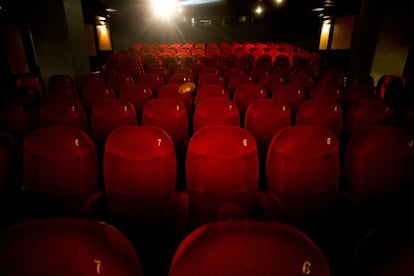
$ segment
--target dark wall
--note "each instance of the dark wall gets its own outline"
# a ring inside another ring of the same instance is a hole
[[[235,41],[241,42],[250,41],[254,42],[258,41],[262,42],[271,41],[276,42],[281,41],[291,43],[305,49],[316,49],[319,37],[319,19],[314,16],[303,17],[295,16],[288,17],[282,14],[260,19],[249,17],[246,23],[237,22],[237,17],[227,17],[230,22],[223,24],[222,21],[225,17],[204,17],[211,18],[212,25],[206,26],[196,25],[199,18],[195,18],[196,22],[195,26],[191,25],[190,16],[185,23],[182,22],[176,23],[161,21],[155,21],[149,16],[144,16],[132,8],[128,9],[120,10],[111,17],[110,21],[115,52],[129,47],[135,43],[187,42],[217,42],[226,41],[230,42]]]

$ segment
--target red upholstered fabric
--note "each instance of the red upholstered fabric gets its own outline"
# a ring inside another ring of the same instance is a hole
[[[143,83],[148,85],[150,88],[153,94],[154,98],[157,98],[158,96],[158,91],[161,86],[165,84],[165,81],[161,74],[154,73],[147,73],[140,76],[140,78],[139,83]]]
[[[284,275],[295,276],[305,275],[326,276],[330,275],[328,262],[322,251],[304,234],[291,226],[276,223],[253,221],[227,221],[203,225],[188,235],[181,243],[175,253],[169,272],[169,276],[196,275]]]
[[[144,106],[149,100],[153,99],[153,95],[150,87],[146,84],[142,83],[138,83],[130,86],[123,87],[120,92],[120,98],[123,99],[130,101],[134,106],[135,110],[140,118],[143,111]]]
[[[258,173],[258,157],[256,143],[254,137],[246,130],[236,126],[209,126],[198,130],[192,137],[189,143],[186,160],[186,169],[187,183],[189,191],[208,192],[237,192],[252,191],[257,189]]]
[[[266,91],[262,86],[253,84],[241,84],[236,90],[233,98],[234,102],[237,106],[242,119],[244,119],[244,116],[250,103],[255,100],[261,98],[267,98],[267,93]]]
[[[194,81],[193,77],[189,74],[180,73],[176,73],[172,75],[168,78],[168,83],[171,84],[182,84],[188,82],[194,82]]]
[[[401,191],[401,188],[412,184],[414,180],[414,136],[397,127],[389,126],[376,126],[365,129],[353,136],[346,150],[344,165],[344,175],[349,185],[351,193],[357,198],[362,200],[382,196],[386,196]]]
[[[377,87],[378,93],[381,99],[386,99],[392,95],[390,94],[397,93],[401,93],[401,89],[405,86],[405,79],[402,75],[386,74],[382,76],[381,76],[377,83]],[[394,97],[399,95],[393,95]]]
[[[193,132],[203,127],[214,125],[227,125],[240,126],[240,119],[239,112],[237,107],[231,100],[222,98],[214,98],[210,99],[206,99],[196,105],[193,121]]]
[[[20,154],[15,140],[10,133],[4,130],[0,130],[0,192],[7,190],[13,187],[15,180],[14,178],[17,171],[18,162],[20,161]]]
[[[243,73],[238,73],[240,74],[236,74],[232,75],[228,82],[228,85],[227,85],[230,95],[230,97],[233,97],[237,89],[240,85],[249,84],[254,84],[254,80],[252,77],[248,75]]]
[[[229,99],[230,97],[228,90],[226,89],[224,85],[220,84],[205,84],[207,85],[203,85],[197,89],[196,100],[196,104],[199,103],[205,99],[210,98],[222,98]]]
[[[187,143],[188,131],[188,115],[186,109],[184,105],[180,100],[176,99],[155,99],[148,102],[145,104],[142,117],[142,125],[153,126],[159,127],[167,132],[170,136],[174,142],[177,147],[182,147]]]
[[[367,99],[358,101],[352,104],[348,110],[345,116],[345,129],[349,137],[368,127],[372,126],[389,125],[393,125],[394,121],[394,109],[391,107],[382,103],[381,101],[374,99]]]
[[[19,76],[16,81],[16,85],[19,87],[28,87],[36,89],[39,94],[39,95],[43,95],[44,91],[44,87],[41,81],[37,76],[31,75],[21,75],[23,76]]]
[[[93,142],[89,136],[83,131],[77,128],[65,127],[49,127],[38,129],[27,136],[24,142],[23,181],[23,190],[69,200],[70,201],[76,201],[84,198],[96,190],[98,170],[97,166],[97,156]]]
[[[20,223],[0,232],[0,275],[60,275],[64,276],[81,275],[129,275],[133,276],[143,275],[139,260],[131,244],[123,234],[109,224],[90,220],[76,219],[39,219]]]
[[[269,95],[270,95],[275,88],[279,85],[287,83],[288,80],[285,79],[283,75],[279,74],[273,74],[269,75],[263,75],[260,79],[258,84],[264,87]]]
[[[301,104],[298,111],[296,115],[295,125],[318,125],[326,128],[332,131],[337,137],[339,140],[342,136],[342,127],[343,123],[342,112],[342,107],[333,100],[329,99],[311,99],[306,101]]]
[[[46,101],[41,105],[40,110],[40,115],[39,120],[40,126],[44,127],[51,126],[66,126],[78,128],[82,130],[87,131],[88,125],[87,117],[85,111],[83,107],[79,102],[75,100],[71,101],[67,100],[61,100],[59,101]]]
[[[162,99],[166,98],[173,99],[177,99],[181,101],[184,105],[186,109],[189,114],[192,114],[192,98],[191,93],[181,93],[179,90],[180,85],[179,83],[175,83],[173,84],[172,83],[161,86],[158,93],[158,98]]]
[[[95,140],[103,142],[112,131],[117,128],[122,126],[131,125],[137,125],[137,117],[134,106],[129,101],[122,99],[106,99],[104,100],[100,100],[94,104],[92,108],[92,112],[90,122],[90,131],[91,135]]]
[[[310,92],[310,98],[313,99],[330,99],[336,101],[338,104],[342,106],[344,102],[343,90],[337,85],[335,84],[318,84],[318,85],[312,88]]]
[[[84,106],[86,110],[90,111],[95,102],[102,99],[115,99],[116,97],[115,93],[111,87],[104,84],[100,84],[96,85],[95,84],[93,85],[88,85],[83,88],[82,93],[82,98],[81,102],[83,106]]]
[[[296,126],[285,128],[278,132],[274,137],[269,147],[266,164],[266,172],[268,189],[273,192],[279,195],[287,210],[295,215],[300,214],[304,215],[321,211],[327,208],[330,202],[335,195],[338,189],[340,172],[339,153],[339,144],[337,136],[329,130],[319,126]]]
[[[114,71],[112,73],[111,71],[107,79],[107,83],[114,91],[117,96],[119,96],[120,95],[120,91],[122,87],[127,86],[134,84],[134,81],[130,74]]]
[[[137,213],[147,217],[159,215],[169,195],[176,190],[177,164],[174,143],[168,134],[163,130],[157,127],[147,126],[126,126],[115,130],[108,138],[106,142],[104,154],[104,179],[109,211],[113,214],[122,215],[132,215],[137,216]]]
[[[35,113],[34,109],[29,106],[15,102],[8,102],[0,105],[0,127],[10,132],[15,138],[22,139],[26,136],[32,131],[37,128],[38,124],[37,117]]]
[[[272,98],[274,99],[278,99],[282,100],[288,104],[294,114],[296,114],[297,111],[301,103],[305,100],[306,94],[305,87],[298,84],[284,84],[277,86],[272,92]]]
[[[289,106],[281,100],[265,99],[257,99],[250,104],[247,110],[245,118],[245,128],[252,133],[256,140],[258,149],[266,152],[269,145],[273,137],[277,132],[285,127],[292,125],[291,118],[291,111]]]
[[[225,82],[223,77],[218,74],[214,73],[203,73],[205,74],[200,74],[198,80],[198,87],[201,87],[202,85],[211,84],[218,84],[225,85]]]

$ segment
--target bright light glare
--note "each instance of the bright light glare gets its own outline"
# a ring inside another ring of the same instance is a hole
[[[153,12],[156,16],[161,17],[167,18],[174,12],[175,8],[175,0],[152,0],[152,6]]]
[[[276,4],[280,5],[281,4],[285,1],[283,0],[275,0]]]
[[[260,5],[256,7],[255,12],[255,13],[259,15],[263,13],[263,9]]]

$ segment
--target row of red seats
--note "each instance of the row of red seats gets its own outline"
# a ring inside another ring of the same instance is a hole
[[[258,216],[271,216],[281,210],[290,215],[304,215],[328,209],[340,191],[339,184],[341,172],[339,141],[331,131],[317,126],[299,126],[282,128],[273,138],[267,153],[266,166],[267,192],[258,194],[259,162],[255,137],[243,128],[231,126],[210,126],[198,130],[189,141],[185,163],[187,186],[185,191],[176,193],[177,169],[176,151],[171,137],[160,128],[147,126],[129,126],[119,128],[111,133],[106,141],[103,158],[104,195],[99,191],[97,196],[91,196],[97,191],[98,159],[93,140],[83,130],[67,127],[52,127],[39,129],[27,136],[24,142],[22,191],[58,198],[62,204],[78,211],[89,197],[89,206],[102,196],[106,198],[111,213],[135,213],[148,215],[152,209],[158,219],[168,203],[174,202],[173,197],[183,209],[185,219],[192,213],[194,220],[215,217],[225,201],[235,203],[237,215],[262,214]],[[402,129],[390,126],[369,127],[352,138],[346,150],[342,172],[348,186],[346,191],[357,201],[389,196],[407,190],[413,181],[413,136]],[[13,149],[5,140],[2,144],[2,165],[15,158]],[[10,179],[10,171],[3,171],[2,180]],[[141,204],[137,204],[136,198],[140,198]]]

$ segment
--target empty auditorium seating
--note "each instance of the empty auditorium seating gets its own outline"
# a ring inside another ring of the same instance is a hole
[[[288,104],[294,115],[297,111],[301,103],[305,100],[306,96],[306,92],[305,87],[298,84],[282,84],[274,88],[271,95],[273,99],[278,99],[282,100]]]
[[[232,99],[235,93],[235,92],[240,85],[250,84],[254,84],[254,81],[252,77],[248,75],[243,73],[238,73],[240,74],[235,74],[230,77],[227,85],[229,93],[230,93],[230,96]]]
[[[153,99],[153,95],[151,89],[147,84],[142,83],[138,83],[130,86],[123,87],[120,92],[120,98],[123,99],[130,101],[133,105],[137,114],[139,122],[141,118],[144,106],[149,100]]]
[[[237,107],[230,99],[220,98],[212,98],[210,99],[206,99],[202,101],[197,104],[194,112],[193,125],[193,132],[194,132],[203,127],[214,125],[227,125],[240,126],[240,117],[239,112]]]
[[[168,82],[170,84],[182,84],[188,82],[194,82],[194,81],[193,77],[189,74],[180,73],[175,73],[170,76],[169,75]]]
[[[198,103],[208,98],[222,98],[229,99],[230,97],[228,90],[226,89],[224,85],[220,84],[205,84],[198,88],[197,90],[195,102]]]
[[[0,233],[0,275],[113,275],[143,275],[140,262],[130,241],[118,230],[109,224],[92,220],[51,218],[31,220],[14,225]]]
[[[78,101],[74,100],[73,101],[67,100],[59,100],[55,101],[44,101],[40,108],[39,125],[40,127],[57,126],[66,126],[78,128],[85,131],[88,131],[88,123],[87,116],[83,107]]]
[[[286,207],[286,211],[290,217],[294,219],[306,216],[311,216],[324,213],[330,208],[336,197],[339,189],[340,166],[339,147],[339,141],[335,134],[329,130],[319,126],[295,126],[284,128],[275,135],[269,147],[266,164],[266,172],[268,189],[276,194]]]
[[[246,130],[236,126],[217,126],[202,127],[191,137],[188,147],[185,166],[187,185],[187,191],[184,191],[177,201],[181,203],[183,216],[189,230],[206,222],[234,218],[248,218],[275,219],[281,212],[277,201],[273,201],[267,194],[258,192],[259,163],[255,138]]]
[[[104,163],[103,168],[107,211],[110,216],[121,218],[136,219],[147,223],[152,222],[158,222],[163,219],[163,215],[170,195],[176,190],[177,162],[174,144],[170,136],[163,130],[157,127],[149,126],[125,126],[113,131],[106,141],[104,153]]]
[[[119,127],[129,125],[137,125],[137,116],[134,107],[130,101],[122,99],[106,99],[97,101],[93,106],[90,121],[90,133],[93,139],[98,142],[102,143],[113,130]]]
[[[26,137],[24,141],[23,164],[23,185],[22,190],[27,193],[32,193],[36,195],[43,196],[52,202],[57,201],[58,206],[63,208],[62,211],[74,212],[86,198],[96,190],[97,184],[97,156],[92,139],[83,131],[77,128],[67,127],[48,127],[46,128],[40,128]],[[54,207],[50,206],[51,212]]]
[[[300,231],[290,226],[284,224],[254,221],[227,221],[206,224],[190,233],[181,243],[175,253],[169,272],[170,276],[181,275],[308,275],[327,276],[331,274],[328,262],[324,254],[313,241]]]
[[[142,125],[153,126],[159,127],[167,132],[171,137],[176,147],[182,149],[186,146],[188,138],[188,129],[189,125],[188,120],[188,114],[184,105],[180,100],[171,98],[165,98],[163,99],[155,99],[147,102],[144,107],[142,118]]]
[[[180,84],[178,83],[173,84],[171,83],[172,84],[167,84],[160,87],[158,94],[158,98],[162,99],[167,98],[177,99],[181,101],[184,105],[189,115],[189,117],[192,113],[193,106],[191,93],[183,93],[179,90]]]
[[[38,127],[38,118],[35,112],[32,107],[16,102],[7,102],[1,104],[0,109],[0,127],[10,132],[13,136],[16,139],[20,142],[31,132]]]
[[[379,80],[378,79],[376,88],[380,98],[390,103],[396,103],[397,100],[399,100],[403,99],[403,95],[404,91],[403,90],[405,86],[405,79],[403,76],[399,75],[390,74],[386,74],[381,76]]]
[[[241,118],[241,119],[244,124],[244,117],[250,103],[255,100],[261,98],[267,98],[267,92],[262,86],[253,84],[242,84],[236,89],[233,100],[237,107],[239,111]]]
[[[116,71],[110,71],[108,75],[106,82],[113,90],[114,91],[116,96],[119,97],[121,88],[125,86],[128,86],[134,84],[134,82],[133,78],[129,74]]]
[[[311,89],[310,94],[310,98],[313,99],[330,99],[336,101],[339,105],[343,106],[344,102],[344,97],[342,88],[335,84],[318,84]]]
[[[364,202],[373,199],[381,199],[392,198],[410,190],[414,179],[413,161],[414,159],[414,138],[412,134],[408,134],[404,129],[391,126],[372,126],[361,131],[353,136],[346,149],[344,165],[344,177],[348,185],[349,191],[356,201]]]
[[[318,125],[326,128],[332,131],[336,136],[339,140],[342,136],[342,128],[343,124],[342,113],[342,109],[340,105],[333,100],[327,99],[311,99],[303,102],[299,107],[299,109],[296,115],[295,125]]]
[[[42,96],[45,90],[45,85],[40,78],[34,75],[30,74],[23,74],[25,75],[18,76],[16,80],[16,83],[17,87],[28,87],[36,89],[40,96]]]
[[[214,73],[203,73],[205,74],[200,74],[198,80],[198,87],[201,87],[202,85],[211,84],[218,84],[225,85],[225,83],[224,79],[221,75]]]
[[[388,105],[387,105],[376,99],[366,99],[355,102],[350,106],[345,115],[345,128],[346,134],[350,137],[356,133],[366,128],[371,126],[390,125],[394,125],[394,109]]]
[[[272,91],[279,85],[286,83],[287,83],[287,81],[283,75],[272,73],[274,74],[268,75],[264,75],[260,77],[258,84],[262,86],[266,89],[268,95],[271,95]]]
[[[16,190],[18,185],[17,178],[17,173],[19,172],[20,160],[20,152],[15,140],[10,133],[0,128],[0,193],[5,191]]]
[[[92,107],[98,100],[105,99],[115,99],[116,95],[114,91],[110,86],[103,84],[90,84],[92,85],[87,85],[83,88],[82,93],[82,98],[81,102],[84,107],[86,112],[90,114]]]
[[[68,75],[62,74],[54,74],[49,77],[48,82],[47,88],[45,92],[45,97],[49,99],[60,99],[79,100],[79,94],[76,87],[73,77]]]
[[[158,96],[158,92],[159,88],[165,84],[166,82],[162,76],[162,75],[155,73],[147,73],[140,76],[139,83],[143,83],[149,86],[153,94],[154,98],[157,98]]]
[[[290,107],[283,100],[267,99],[258,99],[251,102],[246,113],[244,126],[255,138],[259,152],[265,153],[273,137],[277,132],[285,127],[292,125]]]

